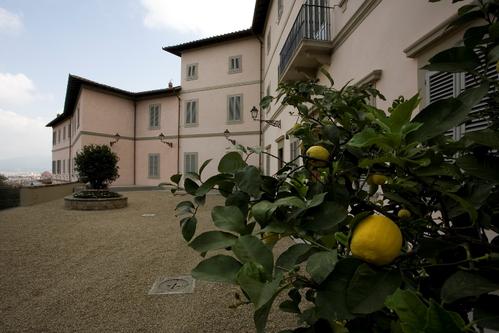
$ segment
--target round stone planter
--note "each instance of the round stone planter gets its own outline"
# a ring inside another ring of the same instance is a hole
[[[120,195],[119,197],[101,198],[76,198],[72,195],[64,197],[65,207],[66,209],[77,210],[101,210],[116,209],[123,208],[127,206],[127,197]]]

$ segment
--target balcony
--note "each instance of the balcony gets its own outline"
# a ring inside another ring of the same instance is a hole
[[[327,6],[303,4],[280,53],[279,76],[280,81],[284,81],[303,80],[311,77],[315,77],[318,69],[323,65],[330,63],[330,57],[332,50],[332,27],[331,23],[332,13],[332,8]]]

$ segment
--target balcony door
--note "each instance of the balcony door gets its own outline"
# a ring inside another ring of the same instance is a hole
[[[330,30],[330,20],[327,10],[329,1],[327,0],[306,0],[305,5],[305,20],[306,24],[305,33],[305,38],[316,40],[329,40]]]

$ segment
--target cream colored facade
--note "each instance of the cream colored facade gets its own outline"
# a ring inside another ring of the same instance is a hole
[[[338,88],[348,82],[356,83],[370,82],[386,96],[387,101],[376,100],[376,105],[384,110],[400,95],[408,97],[420,92],[425,104],[428,100],[426,83],[427,73],[420,69],[430,57],[440,50],[456,43],[460,37],[460,32],[444,29],[463,2],[452,4],[448,1],[432,3],[426,0],[256,0],[252,29],[167,47],[163,49],[181,58],[181,87],[141,93],[131,93],[79,78],[81,86],[68,91],[69,96],[77,96],[76,100],[69,104],[67,95],[65,113],[50,123],[56,136],[53,152],[56,178],[76,180],[71,161],[80,148],[90,143],[109,144],[119,132],[120,140],[111,147],[119,156],[120,177],[114,185],[154,185],[169,180],[170,176],[178,172],[183,173],[211,158],[215,160],[206,168],[205,177],[215,173],[218,161],[232,145],[224,136],[225,129],[230,132],[230,138],[245,146],[261,146],[274,155],[281,155],[286,160],[290,160],[293,138],[285,135],[297,120],[288,109],[274,105],[263,111],[262,118],[281,121],[281,128],[252,120],[250,111],[266,93],[274,94],[280,81],[314,76],[326,82],[318,70],[321,66],[331,74]],[[295,34],[294,25],[299,20],[306,25],[313,21],[307,38],[298,36],[288,58],[282,58],[289,36]],[[278,160],[254,157],[249,161],[263,168],[268,175],[278,170]],[[158,105],[160,109],[159,126],[150,127],[150,105]],[[159,156],[158,172],[152,178],[150,174],[150,155]],[[237,101],[239,110],[236,117],[229,110]],[[159,133],[164,134],[171,147],[159,141]],[[67,136],[63,140],[64,126]]]

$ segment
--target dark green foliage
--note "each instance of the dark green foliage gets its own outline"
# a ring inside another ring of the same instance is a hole
[[[117,164],[118,158],[116,154],[106,145],[86,145],[81,151],[76,154],[75,163],[75,170],[78,172],[79,180],[85,183],[89,182],[93,189],[99,189],[106,188],[111,183],[119,177]]]

